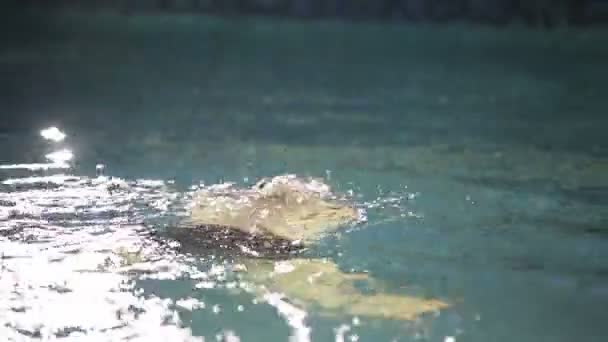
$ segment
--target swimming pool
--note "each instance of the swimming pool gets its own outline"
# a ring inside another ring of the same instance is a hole
[[[16,341],[55,336],[68,340],[165,340],[286,341],[291,337],[299,341],[540,341],[604,341],[608,335],[603,320],[608,302],[608,242],[607,237],[608,161],[606,99],[602,92],[607,75],[603,30],[539,32],[516,28],[497,30],[459,26],[437,27],[295,22],[254,18],[238,20],[190,17],[122,17],[104,13],[89,17],[64,12],[55,16],[16,17],[17,34],[0,54],[4,121],[0,127],[0,233],[1,265],[0,282],[0,335]],[[149,234],[171,225],[183,216],[191,192],[198,187],[230,181],[248,185],[261,177],[290,173],[321,177],[337,191],[348,195],[367,212],[367,222],[346,227],[316,246],[316,252],[347,272],[366,272],[382,283],[362,287],[362,291],[439,299],[451,305],[408,321],[348,314],[328,315],[314,307],[304,309],[294,298],[275,296],[260,297],[241,289],[230,260],[182,253]],[[130,188],[109,192],[104,179],[95,176],[97,164],[104,164],[106,176],[117,177]]]

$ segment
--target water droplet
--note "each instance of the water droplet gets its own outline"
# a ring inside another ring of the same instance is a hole
[[[96,167],[96,175],[97,177],[101,177],[104,176],[105,166],[104,164],[97,164]]]

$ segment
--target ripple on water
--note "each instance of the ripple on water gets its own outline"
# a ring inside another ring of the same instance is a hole
[[[63,175],[6,179],[0,194],[0,249],[1,253],[0,294],[0,321],[5,323],[0,328],[0,335],[11,341],[21,341],[25,339],[61,337],[65,340],[82,341],[86,335],[87,340],[188,341],[197,340],[188,328],[184,328],[175,308],[186,304],[137,291],[131,271],[136,264],[147,261],[148,271],[158,272],[159,268],[174,278],[184,272],[185,264],[173,255],[164,254],[162,262],[155,263],[162,248],[142,235],[145,230],[141,223],[146,211],[153,212],[154,208],[138,205],[141,200],[152,201],[168,197],[160,191],[161,184],[153,182],[134,182],[135,191],[111,193],[107,190],[110,183],[97,180]]]
[[[250,294],[256,291],[252,285],[238,276],[241,265],[210,255],[207,261],[179,252],[169,241],[156,238],[147,223],[155,219],[153,226],[162,226],[163,219],[182,215],[192,194],[173,191],[171,182],[143,179],[127,181],[102,175],[92,178],[59,173],[35,176],[29,175],[4,179],[0,185],[0,321],[5,322],[0,328],[0,335],[11,341],[60,338],[67,341],[74,340],[197,341],[187,321],[182,321],[182,313],[204,310],[215,316],[244,311],[244,306],[237,303],[231,307],[198,298],[197,294],[202,291],[224,290],[229,293],[244,291]],[[309,313],[281,293],[267,291],[258,298],[269,304],[289,329],[293,341],[310,341],[312,328],[307,324]],[[362,222],[367,211],[394,209],[395,217],[402,217],[405,203],[416,195],[392,193],[361,205]],[[167,298],[139,287],[146,281],[161,282],[179,280],[191,285],[187,294],[178,298]],[[224,329],[214,337],[219,341],[240,341],[234,330]],[[277,263],[278,272],[283,264]],[[355,333],[349,339],[357,338]]]
[[[0,193],[0,266],[0,321],[5,322],[0,328],[0,335],[11,341],[60,338],[66,341],[101,340],[168,341],[200,341],[180,318],[179,311],[207,310],[216,315],[222,314],[223,306],[188,296],[176,299],[163,298],[137,287],[137,281],[191,279],[193,291],[219,289],[252,291],[251,284],[230,278],[227,267],[238,269],[238,265],[224,264],[218,260],[211,263],[205,272],[192,258],[175,253],[171,245],[150,238],[150,229],[143,224],[147,218],[163,216],[181,196],[168,190],[166,182],[143,180],[130,182],[104,177],[90,178],[59,174],[48,176],[33,176],[4,179]],[[292,336],[295,341],[310,341],[310,328],[306,324],[307,312],[293,305],[279,293],[267,293],[263,302],[270,304],[292,329]],[[225,329],[214,337],[219,341],[240,341],[238,336],[233,330]],[[234,312],[244,312],[244,305],[235,305]]]

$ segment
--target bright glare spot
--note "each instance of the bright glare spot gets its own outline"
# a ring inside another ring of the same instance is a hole
[[[335,341],[338,342],[343,342],[345,341],[344,337],[345,333],[347,333],[351,329],[349,325],[343,324],[337,328],[334,329],[335,335]]]
[[[225,341],[228,342],[240,342],[240,338],[234,332],[230,331],[226,331],[224,334]]]
[[[264,296],[265,301],[270,305],[276,308],[280,316],[286,319],[287,323],[292,329],[292,334],[290,337],[289,341],[298,342],[311,342],[310,338],[311,328],[306,325],[306,319],[307,313],[284,300],[281,294],[275,293],[269,293]]]
[[[25,170],[36,171],[40,170],[57,169],[65,169],[69,168],[69,165],[62,163],[32,163],[30,164],[18,164],[0,165],[0,169],[11,169],[18,170],[20,169]]]
[[[45,176],[37,176],[21,178],[10,178],[3,181],[2,180],[2,184],[10,185],[21,184],[44,183],[63,184],[67,181],[75,181],[80,178],[74,176],[70,176],[59,174],[61,175]]]
[[[103,176],[104,171],[105,169],[105,165],[103,164],[97,164],[96,167],[96,175],[99,177]]]
[[[61,149],[63,150],[56,151],[45,155],[46,158],[54,163],[64,163],[73,159],[73,153],[68,149]]]
[[[176,306],[186,310],[191,311],[205,308],[205,303],[201,301],[194,298],[187,298],[183,299],[180,299],[176,301]]]
[[[55,142],[59,142],[63,140],[67,136],[62,132],[58,129],[59,128],[53,126],[42,130],[41,129],[40,133],[42,137],[48,140],[51,140]]]
[[[446,336],[444,340],[444,342],[454,342],[456,341],[455,337],[451,336]]]
[[[228,330],[224,332],[219,334],[216,334],[216,340],[222,342],[240,342],[240,338],[232,331]]]

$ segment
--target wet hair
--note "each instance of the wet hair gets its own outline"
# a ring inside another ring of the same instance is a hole
[[[258,258],[279,260],[291,258],[306,250],[305,246],[280,237],[264,235],[257,235],[249,234],[233,227],[218,225],[200,225],[188,228],[184,227],[169,229],[168,233],[169,237],[180,242],[180,250],[193,254],[210,254],[226,252],[233,256],[260,257]]]

